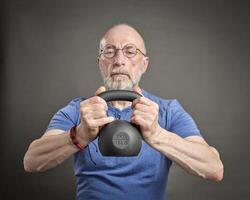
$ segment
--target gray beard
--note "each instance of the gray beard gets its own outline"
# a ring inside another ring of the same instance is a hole
[[[129,81],[127,81],[127,84],[125,84],[121,81],[117,81],[112,79],[111,77],[106,77],[108,78],[104,79],[104,85],[107,90],[128,90],[132,91],[134,86],[138,84],[141,78],[141,76],[139,76],[134,80],[129,79]]]

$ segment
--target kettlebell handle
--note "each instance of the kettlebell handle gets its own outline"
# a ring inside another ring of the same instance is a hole
[[[97,95],[102,98],[107,102],[112,101],[131,101],[131,102],[137,98],[142,96],[142,95],[136,92],[127,90],[111,90],[103,92]]]

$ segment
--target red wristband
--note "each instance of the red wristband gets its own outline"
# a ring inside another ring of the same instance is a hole
[[[70,137],[72,142],[78,149],[82,150],[85,148],[80,144],[79,144],[78,140],[76,138],[76,126],[73,126],[70,130]]]

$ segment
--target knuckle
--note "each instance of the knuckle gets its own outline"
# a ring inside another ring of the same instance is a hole
[[[86,101],[82,101],[80,104],[80,108],[84,107],[88,102],[88,100],[84,100]]]
[[[138,103],[142,103],[143,102],[143,98],[145,97],[139,97],[138,99]]]
[[[80,109],[85,108],[86,107],[86,103],[85,102],[81,102],[80,105]]]
[[[98,98],[101,98],[97,96],[94,96],[92,97],[88,99],[87,98],[87,103],[93,104],[94,103],[98,102]]]
[[[101,110],[103,111],[100,112],[101,116],[106,116],[106,111]]]
[[[88,107],[84,106],[80,108],[81,113],[82,112],[86,112],[87,108]]]
[[[135,107],[135,109],[140,109],[140,104],[136,104]]]
[[[89,120],[89,117],[86,115],[83,115],[82,118],[87,124]]]
[[[132,104],[135,106],[138,102],[138,99],[134,99],[136,100],[133,100]]]
[[[106,105],[104,104],[100,104],[100,109],[102,110],[106,110]]]
[[[138,110],[134,110],[134,113],[133,113],[135,116],[135,118],[138,114]]]
[[[150,122],[154,121],[154,116],[150,116],[149,121]]]
[[[141,101],[146,102],[147,103],[151,101],[149,99],[145,97],[141,97]]]
[[[91,107],[83,107],[85,108],[81,108],[80,111],[81,116],[84,116],[89,115],[93,112],[92,111]]]
[[[80,109],[80,114],[83,118],[86,114],[86,113],[84,109]]]
[[[152,112],[152,116],[156,116],[158,112],[159,111],[155,110]]]
[[[101,126],[109,122],[107,120],[106,118],[101,118],[98,120],[98,124]]]
[[[94,101],[98,101],[100,97],[98,96],[94,96],[90,98]]]
[[[100,122],[101,120],[101,123],[107,123],[108,121],[108,119],[106,118],[101,118]]]
[[[96,100],[99,102],[100,102],[104,103],[105,101],[105,100],[98,96],[96,96]]]
[[[105,105],[101,104],[95,104],[97,105],[93,105],[93,109],[99,111],[106,111]]]
[[[134,120],[138,122],[139,120],[139,119],[138,115],[135,115],[134,118]]]

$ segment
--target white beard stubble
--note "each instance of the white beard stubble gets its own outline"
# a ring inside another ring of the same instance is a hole
[[[141,78],[141,75],[134,80],[133,80],[128,77],[119,76],[115,76],[111,77],[109,76],[105,78],[103,76],[104,81],[104,85],[107,90],[128,90],[132,91],[134,86],[138,84]]]

